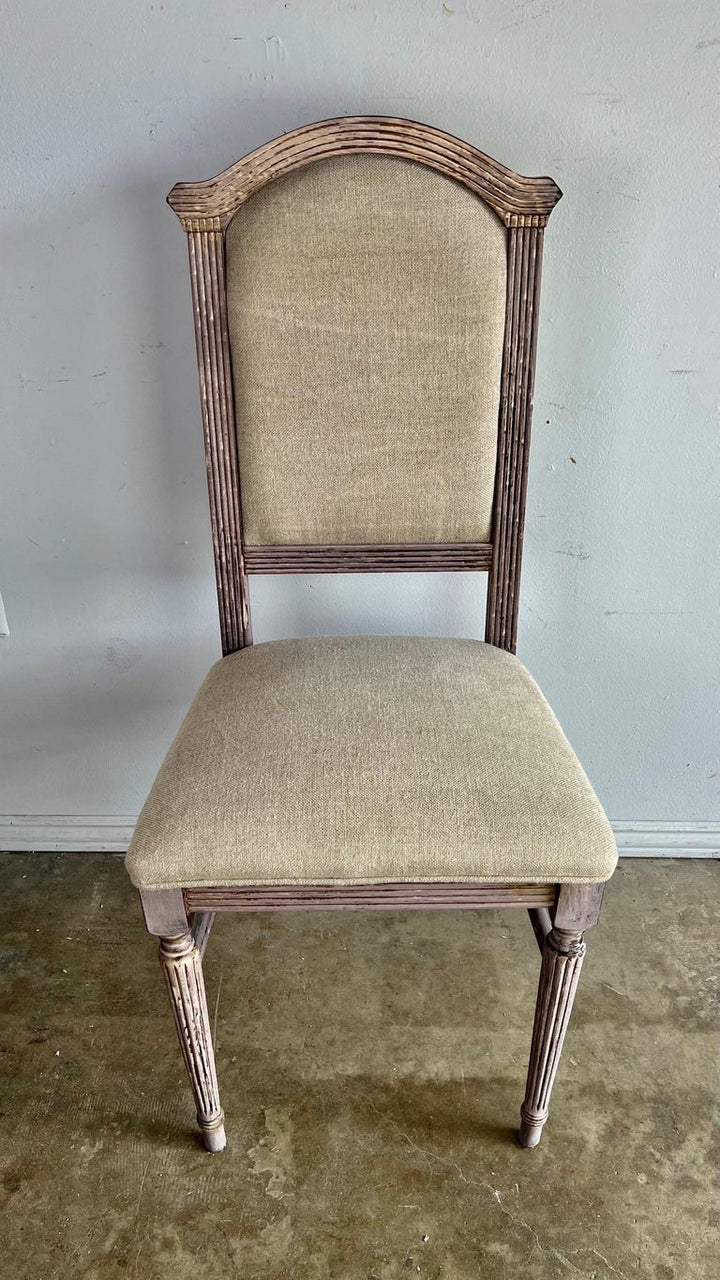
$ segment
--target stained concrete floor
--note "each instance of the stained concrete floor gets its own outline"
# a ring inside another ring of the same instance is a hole
[[[128,1277],[137,1280],[237,1277],[248,1280],[484,1280],[624,1277],[628,1280],[715,1280],[718,1270],[713,1110],[717,1081],[716,965],[720,863],[640,860],[623,864],[608,891],[602,923],[593,934],[543,1144],[529,1153],[513,1141],[528,1048],[539,955],[523,912],[291,915],[219,918],[205,959],[209,1001],[216,1022],[218,1067],[230,1142],[220,1156],[206,1155],[195,1142],[193,1116],[155,955],[121,862],[111,855],[1,855],[3,900],[1,941],[0,1274],[5,1279]]]

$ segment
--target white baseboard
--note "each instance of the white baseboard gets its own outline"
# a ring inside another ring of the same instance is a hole
[[[612,825],[620,855],[624,857],[667,857],[720,858],[720,822],[639,821],[613,821]]]
[[[71,852],[126,852],[137,818],[108,816],[4,815],[0,817],[0,851]],[[720,822],[616,821],[612,823],[621,857],[720,858]]]
[[[127,850],[136,822],[134,817],[42,815],[1,815],[0,820],[0,849],[4,851],[63,852],[112,852],[123,853]]]

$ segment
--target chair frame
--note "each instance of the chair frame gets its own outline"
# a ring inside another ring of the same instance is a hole
[[[403,119],[369,116],[329,120],[303,127],[264,145],[209,181],[177,184],[167,198],[187,233],[223,655],[252,644],[247,576],[254,573],[328,573],[478,570],[489,573],[485,641],[515,653],[544,226],[562,193],[551,178],[519,176],[466,143],[436,129]],[[319,159],[358,153],[384,154],[422,163],[465,185],[493,209],[507,228],[507,292],[491,543],[416,545],[250,546],[244,542],[225,278],[225,229],[241,204],[271,180]],[[355,910],[527,908],[542,956],[525,1097],[518,1140],[527,1148],[539,1143],[585,951],[584,932],[598,921],[603,884],[404,883],[398,884],[231,886],[140,891],[147,930],[160,939],[160,956],[205,1146],[212,1152],[225,1147],[224,1115],[220,1103],[201,959],[217,911]]]

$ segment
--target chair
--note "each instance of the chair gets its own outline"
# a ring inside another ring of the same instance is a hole
[[[208,182],[176,184],[167,199],[187,231],[223,653],[194,700],[143,808],[126,860],[150,933],[160,938],[160,955],[205,1146],[219,1152],[226,1143],[202,971],[202,956],[216,911],[527,908],[542,958],[519,1142],[533,1148],[540,1139],[585,951],[584,932],[597,922],[603,889],[618,859],[612,832],[587,779],[539,689],[514,654],[544,226],[561,193],[551,179],[522,177],[438,129],[391,117],[355,117],[316,123],[271,141]],[[331,637],[251,644],[248,575],[420,571],[488,572],[485,641],[399,637]]]

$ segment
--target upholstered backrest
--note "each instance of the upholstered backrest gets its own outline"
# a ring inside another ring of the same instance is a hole
[[[468,187],[421,163],[382,154],[355,154],[322,159],[268,183],[243,203],[228,223],[225,239],[227,301],[244,538],[246,545],[490,542],[505,314],[507,233],[499,216]]]
[[[177,183],[167,198],[187,232],[214,552],[223,650],[226,654],[251,643],[249,574],[488,570],[485,640],[497,646],[515,649],[540,280],[544,227],[561,193],[551,178],[521,176],[459,139],[425,124],[391,117],[355,116],[313,123],[273,139],[206,181]]]

